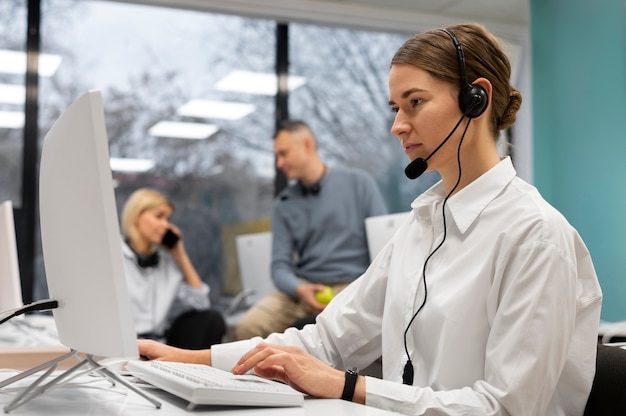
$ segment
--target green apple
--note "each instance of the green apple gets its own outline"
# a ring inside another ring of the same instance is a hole
[[[316,299],[319,303],[323,304],[327,304],[332,300],[335,295],[335,294],[332,288],[328,286],[326,286],[323,290],[316,292]]]

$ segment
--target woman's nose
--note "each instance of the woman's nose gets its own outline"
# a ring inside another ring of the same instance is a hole
[[[399,139],[401,135],[407,133],[410,129],[410,125],[401,113],[400,110],[396,115],[393,123],[391,129],[391,134]]]

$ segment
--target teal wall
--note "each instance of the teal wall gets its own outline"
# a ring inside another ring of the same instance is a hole
[[[602,319],[608,321],[626,320],[626,0],[531,0],[532,83],[533,117],[533,181],[545,198],[561,211],[579,232],[590,250],[604,294]]]

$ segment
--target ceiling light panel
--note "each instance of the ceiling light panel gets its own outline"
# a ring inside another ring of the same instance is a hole
[[[161,121],[150,128],[149,133],[151,136],[198,140],[206,139],[212,135],[219,131],[219,127],[212,124],[198,123],[169,121]]]
[[[276,74],[237,70],[230,73],[219,81],[216,85],[216,89],[223,91],[236,92],[261,95],[276,95],[277,89],[277,79]],[[290,92],[306,83],[306,78],[298,76],[289,76],[287,84]]]
[[[110,166],[112,171],[123,172],[144,172],[149,170],[153,168],[155,164],[154,160],[149,159],[127,158],[115,158],[111,157],[110,160]]]
[[[208,100],[195,99],[190,101],[178,109],[178,115],[188,117],[212,119],[238,120],[255,111],[255,106],[251,104],[232,102]]]
[[[0,111],[0,128],[10,128],[14,129],[23,128],[24,124],[25,117],[23,112],[7,111]]]
[[[0,72],[14,74],[22,74],[26,73],[26,66],[27,62],[26,53],[20,51],[4,50],[0,50]],[[61,63],[62,59],[59,55],[43,54],[39,54],[39,75],[43,77],[48,77],[53,75],[56,71]]]

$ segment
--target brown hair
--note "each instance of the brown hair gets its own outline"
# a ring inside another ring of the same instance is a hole
[[[305,122],[301,120],[282,120],[279,125],[274,136],[274,140],[278,135],[278,134],[284,131],[291,133],[295,133],[301,131],[306,131],[312,138],[316,138],[315,137],[309,125]]]
[[[493,86],[491,102],[492,109],[491,122],[494,137],[498,137],[498,131],[505,129],[513,125],[522,101],[521,92],[510,84],[511,68],[509,60],[497,39],[482,26],[477,24],[462,24],[445,27],[458,39],[463,51],[467,78],[469,83],[481,77],[488,79]],[[453,42],[447,33],[439,29],[435,29],[423,33],[417,34],[406,41],[397,51],[391,61],[391,67],[395,64],[406,64],[414,66],[427,72],[435,78],[451,84],[460,89],[461,79],[458,55]]]

